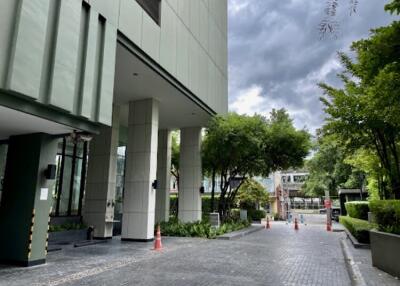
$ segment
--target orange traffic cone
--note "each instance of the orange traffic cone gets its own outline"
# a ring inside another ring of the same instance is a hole
[[[295,230],[299,230],[299,228],[297,218],[295,218],[294,223],[294,228]]]
[[[158,224],[157,228],[156,237],[154,245],[154,250],[162,250],[161,236],[160,225]]]
[[[270,228],[269,218],[267,216],[266,227],[267,229],[271,229]]]

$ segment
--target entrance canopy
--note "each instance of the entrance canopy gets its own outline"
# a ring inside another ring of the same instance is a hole
[[[74,129],[70,127],[42,118],[35,116],[26,113],[2,106],[0,106],[0,140],[5,140],[14,135],[28,134],[30,133],[45,132],[49,134],[64,134],[71,133]]]
[[[128,120],[128,102],[149,98],[156,99],[159,103],[159,125],[160,129],[176,129],[191,126],[205,126],[213,111],[205,107],[199,99],[175,79],[160,67],[150,62],[145,63],[143,59],[136,55],[121,43],[118,43],[117,48],[114,94],[114,103],[121,105],[120,120],[121,125],[127,126]]]

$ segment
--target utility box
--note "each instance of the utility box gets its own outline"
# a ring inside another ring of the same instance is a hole
[[[243,209],[241,209],[240,212],[240,220],[247,220],[247,210]]]
[[[220,218],[219,213],[210,213],[209,216],[210,223],[212,227],[219,228],[220,226]]]

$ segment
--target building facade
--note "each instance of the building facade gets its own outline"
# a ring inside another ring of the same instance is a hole
[[[193,221],[201,219],[200,189],[202,180],[200,150],[202,129],[213,115],[227,113],[227,0],[72,0],[66,1],[38,0],[0,1],[0,125],[0,175],[2,179],[0,209],[0,260],[25,265],[44,263],[46,257],[49,216],[82,216],[83,222],[94,227],[94,236],[100,238],[112,238],[116,207],[122,212],[121,238],[125,240],[148,241],[154,238],[154,222],[168,219],[171,148],[171,130],[181,130],[179,217],[182,221]]]
[[[271,208],[272,212],[276,213],[282,219],[286,219],[291,209],[302,208],[310,208],[319,207],[319,198],[305,198],[301,191],[303,185],[309,176],[309,172],[306,170],[286,170],[284,171],[280,171],[273,173],[272,177],[273,179],[273,184],[274,194],[271,199]]]

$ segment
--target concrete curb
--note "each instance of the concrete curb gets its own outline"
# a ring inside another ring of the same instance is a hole
[[[231,240],[235,239],[240,238],[249,234],[253,233],[262,229],[264,229],[264,226],[261,225],[257,226],[252,225],[250,227],[236,231],[235,231],[218,236],[216,239],[223,240]]]
[[[75,248],[87,246],[96,244],[105,243],[108,241],[106,240],[84,240],[86,241],[82,241],[75,243],[74,242],[74,246]]]
[[[341,239],[340,242],[347,270],[351,281],[353,286],[367,286],[366,282],[365,281],[357,264],[356,264],[352,255],[345,240],[346,239]]]
[[[355,248],[366,249],[370,249],[370,244],[361,243],[346,229],[344,229],[344,231],[354,247]]]

